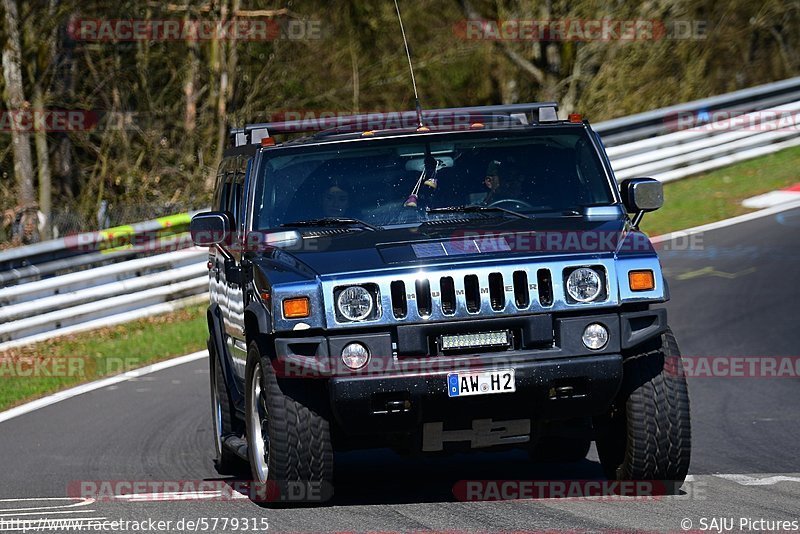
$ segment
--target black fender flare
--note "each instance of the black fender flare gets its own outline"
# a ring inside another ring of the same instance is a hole
[[[210,337],[209,340],[209,354],[214,354],[219,359],[225,381],[229,392],[230,392],[234,406],[244,406],[244,396],[237,386],[233,371],[231,357],[225,345],[224,340],[221,312],[220,306],[216,303],[212,303],[207,310],[207,319]],[[211,368],[213,373],[213,365]],[[213,363],[210,358],[210,363]]]
[[[264,336],[272,333],[272,315],[259,300],[251,299],[245,308],[244,312],[244,316],[246,336],[248,344],[258,336]]]

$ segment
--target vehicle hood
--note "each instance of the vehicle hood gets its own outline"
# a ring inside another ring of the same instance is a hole
[[[418,266],[445,267],[449,264],[462,264],[466,261],[485,261],[509,259],[516,257],[542,257],[586,255],[595,258],[608,257],[622,253],[654,255],[654,251],[648,239],[642,233],[626,231],[625,220],[590,220],[584,217],[570,217],[532,220],[501,220],[496,223],[476,224],[469,220],[461,224],[426,224],[416,227],[370,231],[362,229],[321,231],[308,234],[294,246],[265,251],[256,258],[256,262],[272,271],[290,272],[301,278],[324,277],[362,272],[366,273]],[[634,241],[639,244],[625,247],[627,241]]]

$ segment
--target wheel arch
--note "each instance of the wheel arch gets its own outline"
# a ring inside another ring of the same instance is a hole
[[[272,319],[269,313],[260,302],[253,300],[245,308],[244,314],[245,338],[248,347],[254,341],[258,341],[272,332]],[[259,343],[264,349],[266,344]],[[267,352],[271,354],[272,350]]]

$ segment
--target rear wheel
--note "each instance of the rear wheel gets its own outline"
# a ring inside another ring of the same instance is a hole
[[[249,349],[246,379],[247,386],[246,413],[248,452],[253,480],[266,486],[271,499],[286,501],[324,501],[332,497],[333,457],[329,422],[323,417],[287,395],[282,391],[269,358],[262,355],[257,342],[252,342]]]
[[[665,482],[665,491],[676,491],[686,478],[690,462],[691,444],[689,397],[680,353],[674,336],[669,329],[663,336],[643,346],[640,353],[626,358],[625,362],[623,386],[610,414],[596,420],[598,455],[608,478],[620,480],[647,480]]]
[[[225,438],[235,434],[232,403],[229,395],[227,386],[219,359],[212,350],[209,350],[210,358],[210,383],[212,406],[212,425],[214,437],[215,453],[214,465],[218,473],[225,475],[237,473],[243,464],[234,453],[226,449],[223,445]]]

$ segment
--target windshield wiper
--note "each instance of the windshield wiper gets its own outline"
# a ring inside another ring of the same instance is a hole
[[[322,218],[311,219],[284,223],[279,226],[284,227],[302,227],[325,226],[360,226],[368,229],[372,231],[380,230],[380,228],[358,219],[342,217],[326,217]]]
[[[534,219],[534,217],[519,212],[496,206],[468,205],[463,205],[459,206],[451,206],[426,209],[426,212],[430,214],[443,213],[481,213],[496,212],[508,214],[519,218],[528,219]]]

